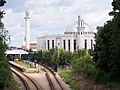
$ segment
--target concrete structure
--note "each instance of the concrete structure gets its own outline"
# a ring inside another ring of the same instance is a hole
[[[37,42],[30,42],[30,49],[33,51],[37,51]]]
[[[21,59],[22,55],[27,54],[29,53],[25,51],[20,49],[10,49],[12,50],[8,50],[5,52],[7,56],[8,60],[12,60],[17,59],[15,58]]]
[[[30,42],[29,45],[29,49],[31,49],[31,50],[36,52],[37,50],[37,42]],[[22,49],[25,50],[26,50],[25,43],[26,42],[23,42]]]
[[[48,35],[46,35],[42,37],[38,37],[37,40],[37,44],[38,44],[37,48],[38,52],[40,50],[47,50],[57,48],[63,48],[64,50],[73,52],[77,50],[78,48],[81,49],[89,49],[93,48],[94,40],[94,33],[91,29],[90,31],[90,27],[86,24],[82,18],[81,19],[79,15],[78,18],[78,20],[73,27],[68,28],[64,33],[64,34]]]
[[[25,49],[28,50],[30,49],[30,15],[28,11],[28,9],[25,13],[25,18],[24,16],[25,22]]]

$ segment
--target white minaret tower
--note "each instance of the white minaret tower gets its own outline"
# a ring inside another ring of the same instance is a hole
[[[81,40],[81,31],[83,33],[85,28],[84,24],[84,20],[79,16],[78,15],[78,19],[77,23],[78,21],[77,32],[78,33],[80,34],[77,34],[77,40],[76,38],[77,42],[77,49],[81,47],[82,43],[81,45],[82,40],[81,42],[82,38]]]
[[[25,18],[24,16],[25,22],[25,49],[28,50],[30,49],[30,15],[28,11],[29,10],[25,11]]]
[[[78,17],[78,21],[77,32],[83,32],[85,28],[84,24],[84,20],[79,16]]]

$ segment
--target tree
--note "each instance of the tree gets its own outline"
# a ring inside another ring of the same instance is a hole
[[[9,32],[4,29],[4,24],[2,22],[3,15],[5,14],[4,11],[0,10],[0,90],[16,90],[17,89],[15,83],[15,81],[13,79],[12,74],[9,67],[6,56],[5,51],[7,47],[6,43],[7,37],[7,32]],[[4,0],[0,0],[0,8],[2,5],[3,7],[6,2],[5,0]]]
[[[106,22],[103,27],[97,27],[98,31],[95,38],[96,39],[96,43],[94,53],[93,58],[96,63],[96,66],[99,71],[104,73],[106,75],[107,81],[108,82],[116,82],[120,81],[120,65],[119,67],[120,63],[120,0],[113,0],[112,4],[113,8],[113,11],[109,13],[110,15],[114,16],[112,20]]]
[[[59,52],[55,51],[52,56],[52,60],[51,58],[52,61],[51,62],[54,70],[57,71],[57,67],[58,67],[60,61],[58,57],[58,53]]]
[[[72,64],[73,68],[79,71],[82,64],[87,62],[91,60],[91,56],[89,54],[86,50],[79,50],[79,54],[80,56],[76,58],[74,58],[71,62],[71,66]]]

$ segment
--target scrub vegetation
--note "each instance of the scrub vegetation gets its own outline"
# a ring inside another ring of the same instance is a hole
[[[12,74],[10,70],[10,67],[9,67],[5,52],[7,47],[6,42],[8,40],[7,36],[8,38],[7,33],[9,32],[4,29],[4,24],[2,23],[2,19],[4,16],[3,15],[5,14],[4,10],[0,10],[0,90],[19,90],[18,85],[17,83],[16,85],[16,81],[14,81]],[[5,6],[3,5],[7,2],[4,0],[0,0],[0,7]]]

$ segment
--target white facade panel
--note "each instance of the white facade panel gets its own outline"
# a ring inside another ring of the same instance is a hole
[[[87,49],[91,49],[91,40],[93,40],[93,45],[95,43],[94,40],[95,40],[93,35],[90,36],[89,34],[89,36],[85,35],[78,35],[77,37],[74,35],[75,36],[71,35],[65,36],[67,35],[56,36],[52,35],[54,36],[45,36],[42,38],[38,38],[37,42],[38,40],[38,50],[42,50],[40,49],[44,50],[48,50],[48,39],[49,41],[49,49],[52,49],[52,40],[54,40],[54,48],[58,47],[59,48],[64,48],[63,40],[65,40],[65,50],[68,51],[69,51],[68,46],[68,40],[70,40],[70,51],[73,52],[74,52],[74,40],[76,40],[76,48],[80,47],[78,48],[83,49],[85,48],[85,38],[87,41]]]

